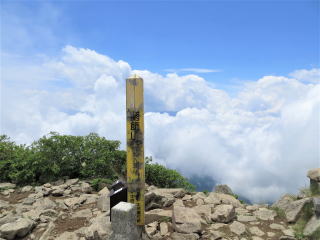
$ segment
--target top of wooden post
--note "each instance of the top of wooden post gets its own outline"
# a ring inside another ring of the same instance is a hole
[[[139,75],[135,74],[134,74],[127,79],[142,79]]]

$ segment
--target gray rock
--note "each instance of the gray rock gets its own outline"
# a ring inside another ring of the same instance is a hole
[[[148,224],[152,222],[161,220],[166,218],[167,219],[172,217],[172,210],[154,209],[153,210],[147,211],[145,213],[145,224]]]
[[[160,232],[161,236],[164,236],[168,234],[169,230],[168,228],[168,224],[165,222],[161,222],[159,228],[160,226]]]
[[[195,240],[199,239],[199,235],[194,233],[186,234],[179,233],[177,232],[173,232],[171,235],[171,239],[174,240]]]
[[[5,224],[0,227],[0,236],[6,239],[10,239],[9,240],[13,239],[17,236],[18,237],[23,237],[27,235],[35,225],[33,221],[29,219],[25,218],[20,218],[14,222]]]
[[[253,222],[257,220],[256,216],[246,215],[238,215],[237,218],[238,221],[243,222]]]
[[[97,203],[97,208],[102,211],[105,212],[110,210],[110,198],[107,194],[103,194],[98,198]]]
[[[214,212],[211,216],[211,219],[216,222],[225,223],[227,223],[231,221],[236,218],[235,210],[234,206],[230,205],[222,204],[215,207]]]
[[[37,199],[33,204],[34,207],[40,209],[54,209],[57,205],[57,204],[48,198],[40,198],[42,199]]]
[[[238,200],[234,197],[230,195],[221,193],[213,193],[211,192],[204,200],[205,203],[210,204],[225,204],[232,205],[235,207],[242,207],[242,205],[239,200]]]
[[[173,210],[172,223],[173,221],[173,227],[177,232],[184,233],[193,233],[200,232],[201,230],[201,224],[203,221],[200,216],[195,210],[191,208],[181,207],[174,207]]]
[[[249,229],[251,233],[251,234],[256,235],[260,237],[266,234],[257,227],[255,226],[250,228]]]
[[[258,218],[265,221],[270,220],[274,220],[274,217],[277,215],[275,211],[267,209],[268,208],[259,208],[258,210],[254,212],[254,215]]]
[[[24,186],[21,190],[21,192],[28,192],[32,191],[33,187],[28,185],[26,186]]]
[[[311,179],[309,180],[313,180],[317,182],[320,182],[320,168],[314,168],[316,169],[312,169],[308,171],[307,176],[309,178]]]
[[[79,181],[79,179],[77,178],[73,179],[70,179],[66,180],[65,184],[68,186],[74,185],[78,183]]]
[[[233,223],[229,225],[230,231],[238,235],[241,235],[246,232],[246,228],[244,224],[240,223],[241,222],[234,221]]]
[[[274,223],[273,223],[269,225],[270,228],[274,230],[284,230],[285,229],[283,225],[278,224]]]
[[[315,215],[320,216],[320,197],[313,197],[313,203],[314,207]]]
[[[76,233],[72,232],[65,232],[63,233],[56,238],[56,240],[78,240],[79,238]]]
[[[90,186],[91,185],[85,182],[82,182],[81,187],[81,191],[85,193],[91,193],[92,191],[92,187]]]
[[[221,185],[216,185],[215,188],[214,192],[219,193],[227,194],[232,195],[233,195],[233,193],[231,189],[228,185],[223,184]]]
[[[10,183],[0,183],[0,190],[3,189],[14,189],[16,186],[16,184]]]
[[[315,215],[311,217],[311,218],[306,225],[304,229],[303,234],[306,236],[312,236],[315,232],[319,230],[320,232],[320,217],[318,217]]]
[[[303,209],[306,204],[310,203],[312,199],[311,198],[308,198],[304,199],[293,201],[288,204],[284,210],[285,212],[286,218],[288,223],[295,223],[298,219],[302,213]]]
[[[64,202],[67,207],[74,208],[80,205],[86,201],[86,197],[82,196],[78,197],[76,197],[65,199]]]
[[[84,210],[77,211],[73,213],[71,217],[72,219],[77,218],[86,218],[88,219],[92,217],[93,215],[90,209],[82,209]]]

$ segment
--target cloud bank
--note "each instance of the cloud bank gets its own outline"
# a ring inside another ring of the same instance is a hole
[[[53,130],[63,134],[84,135],[94,131],[110,139],[118,139],[125,143],[125,79],[135,72],[144,78],[145,94],[145,149],[147,156],[152,155],[155,160],[169,167],[177,169],[187,176],[198,174],[212,176],[217,182],[227,184],[235,191],[255,202],[273,201],[286,192],[295,193],[299,187],[307,186],[306,170],[320,166],[319,149],[319,118],[320,96],[319,69],[297,70],[287,76],[265,76],[255,81],[245,83],[235,97],[230,97],[227,92],[215,88],[203,78],[194,74],[180,75],[173,73],[162,75],[148,71],[133,70],[129,64],[123,61],[116,61],[92,50],[66,46],[60,55],[55,57],[38,57],[36,61],[31,62],[13,55],[5,55],[2,65],[1,120],[1,131],[21,143],[29,143]]]

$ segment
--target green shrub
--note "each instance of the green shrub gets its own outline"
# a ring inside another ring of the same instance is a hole
[[[282,209],[278,207],[271,207],[271,209],[275,211],[277,214],[277,216],[283,219],[286,217],[285,211]]]
[[[154,164],[150,163],[152,160],[151,156],[150,158],[146,158],[145,171],[145,179],[146,183],[150,185],[154,185],[158,187],[167,188],[183,188],[187,190],[188,191],[195,191],[195,186],[188,182],[188,180],[175,170],[169,169],[161,165],[156,163]]]
[[[109,187],[115,180],[116,179],[99,178],[94,178],[96,179],[92,179],[90,183],[91,183],[91,185],[95,191],[99,191],[105,187]]]

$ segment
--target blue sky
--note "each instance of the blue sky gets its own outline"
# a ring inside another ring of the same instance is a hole
[[[0,134],[6,134],[19,143],[29,143],[53,131],[63,134],[84,135],[95,132],[104,137],[121,141],[121,148],[125,150],[125,79],[132,74],[138,74],[144,78],[145,108],[145,156],[151,156],[157,162],[179,171],[188,177],[198,174],[211,177],[218,183],[228,184],[235,191],[255,202],[273,201],[285,193],[296,193],[298,189],[307,185],[306,170],[320,166],[320,123],[319,12],[319,1],[170,1],[153,2],[61,1],[5,1],[1,0],[1,43]]]
[[[20,24],[31,32],[30,41],[28,45],[17,46],[16,42],[21,40],[3,34],[3,46],[14,51],[36,54],[54,54],[66,45],[73,45],[79,47],[93,49],[98,52],[109,56],[117,60],[123,59],[129,62],[134,69],[146,69],[163,74],[168,69],[202,68],[219,70],[219,72],[207,73],[198,73],[223,88],[225,84],[230,87],[239,81],[256,79],[265,75],[283,75],[299,68],[313,68],[319,66],[319,1],[172,1],[137,1],[133,2],[88,1],[54,1],[2,1],[2,9],[5,13],[2,18],[3,25],[10,25],[14,20],[6,17],[6,13],[18,17]]]

